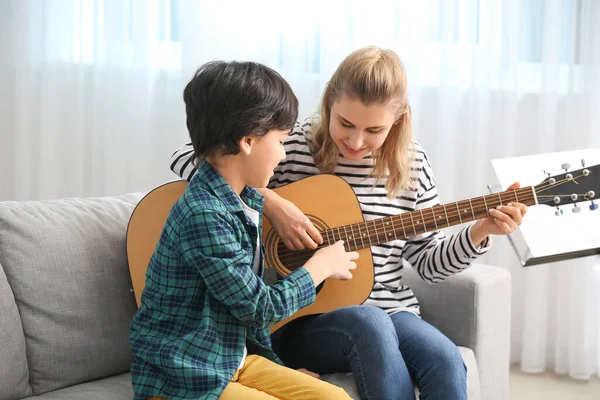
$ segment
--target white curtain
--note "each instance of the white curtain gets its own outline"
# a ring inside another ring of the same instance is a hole
[[[600,146],[600,2],[593,0],[503,0],[303,1],[93,0],[0,0],[0,200],[110,195],[147,190],[174,177],[167,164],[172,151],[187,140],[181,92],[198,65],[215,58],[260,61],[278,70],[292,85],[299,98],[301,116],[315,112],[323,87],[340,61],[355,48],[372,44],[395,50],[407,66],[416,137],[429,152],[443,202],[485,194],[487,184],[496,182],[490,159]],[[533,373],[548,368],[583,380],[600,372],[600,260],[591,258],[523,269],[504,238],[496,238],[494,249],[483,261],[504,266],[513,273],[512,360]]]

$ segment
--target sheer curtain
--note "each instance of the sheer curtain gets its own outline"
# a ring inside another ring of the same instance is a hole
[[[272,0],[236,1],[156,0],[0,0],[0,200],[108,195],[147,190],[174,177],[168,170],[169,155],[187,139],[181,92],[198,65],[215,58],[260,61],[278,70],[292,85],[299,98],[301,115],[307,116],[314,112],[325,84],[340,61],[355,48],[372,44],[397,51],[407,67],[416,138],[425,147],[436,171],[439,191],[444,202],[485,194],[486,185],[495,181],[490,159],[600,146],[600,4],[594,0],[521,0],[323,1],[284,2]],[[504,238],[497,238],[493,250],[483,261],[504,266],[513,273],[512,359],[526,371],[535,372],[550,368],[583,380],[600,373],[600,267],[599,257],[522,269]]]

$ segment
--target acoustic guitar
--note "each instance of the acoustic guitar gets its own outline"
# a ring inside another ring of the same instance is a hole
[[[348,251],[358,251],[360,255],[353,279],[344,281],[328,279],[318,287],[316,299],[313,304],[300,310],[287,319],[270,327],[272,332],[294,319],[306,315],[323,313],[345,306],[362,304],[370,294],[374,283],[374,270],[370,246],[397,240],[401,240],[424,233],[488,217],[488,209],[515,201],[530,206],[538,205],[555,206],[574,205],[573,212],[579,212],[583,203],[589,203],[589,209],[596,210],[599,205],[593,202],[600,191],[600,164],[549,177],[540,184],[445,204],[368,221],[364,221],[358,200],[351,187],[342,178],[326,174],[309,177],[276,189],[276,193],[292,202],[306,214],[324,238],[323,247],[342,239]],[[162,185],[148,193],[137,205],[130,219],[127,234],[127,252],[131,279],[138,306],[145,283],[146,270],[171,208],[184,192],[187,185],[186,181],[177,181]],[[277,277],[283,277],[303,266],[316,250],[291,251],[284,245],[268,220],[264,217],[262,241],[266,248],[265,273],[276,271]]]

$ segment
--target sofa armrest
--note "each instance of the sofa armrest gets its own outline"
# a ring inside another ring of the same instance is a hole
[[[403,279],[405,284],[411,287],[420,302],[422,317],[449,337],[456,345],[471,348],[475,354],[479,371],[481,399],[507,399],[510,356],[509,347],[510,342],[511,278],[509,271],[498,267],[474,263],[470,268],[439,283],[434,284],[425,282],[413,271],[408,272]]]

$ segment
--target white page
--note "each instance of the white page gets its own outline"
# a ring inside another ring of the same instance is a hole
[[[586,201],[578,204],[582,208],[580,213],[572,213],[573,205],[562,206],[563,215],[555,216],[556,207],[550,207],[541,205],[531,206],[520,228],[523,238],[529,248],[532,257],[540,257],[600,247],[600,210],[590,211],[589,207],[590,202]],[[544,169],[553,168],[551,175],[562,174],[561,164],[569,163],[572,171],[582,168],[581,159],[585,160],[586,166],[600,164],[600,149],[587,149],[582,150],[491,160],[500,184],[503,190],[515,181],[520,181],[522,187],[539,184],[548,176],[543,173]],[[596,204],[600,204],[600,193],[596,193]]]

